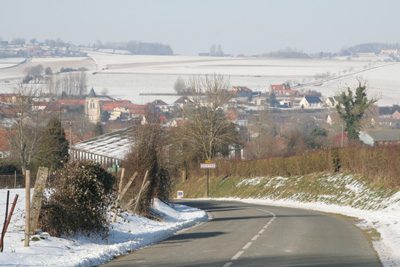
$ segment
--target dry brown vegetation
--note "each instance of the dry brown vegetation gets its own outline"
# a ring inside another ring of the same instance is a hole
[[[244,161],[224,160],[217,161],[217,168],[211,172],[215,176],[244,177],[269,176],[267,177],[284,176],[288,177],[323,172],[336,172],[338,171],[356,173],[362,175],[371,182],[387,187],[394,188],[400,186],[400,145],[391,145],[393,146],[371,147],[349,146],[350,147],[326,149],[310,152],[299,155],[283,157],[272,157],[264,159]],[[190,171],[193,176],[201,176],[205,174],[200,169]]]

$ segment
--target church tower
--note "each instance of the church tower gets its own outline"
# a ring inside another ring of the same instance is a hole
[[[100,98],[96,96],[94,89],[92,88],[88,96],[86,97],[85,102],[85,113],[88,118],[90,123],[96,124],[96,123],[100,122],[100,110],[101,112],[100,105]]]

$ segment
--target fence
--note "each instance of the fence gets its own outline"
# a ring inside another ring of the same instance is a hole
[[[25,188],[25,184],[26,178],[25,180],[25,175],[19,174],[15,174],[17,175],[0,175],[0,189],[11,188]],[[32,187],[35,183],[36,177],[35,175],[31,175],[31,185]]]

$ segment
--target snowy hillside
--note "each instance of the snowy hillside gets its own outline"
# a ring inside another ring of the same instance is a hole
[[[235,86],[246,86],[255,91],[267,92],[270,84],[279,84],[290,81],[293,85],[302,84],[295,89],[303,90],[314,89],[321,92],[325,97],[334,95],[339,90],[355,84],[360,77],[369,83],[369,95],[380,97],[379,105],[400,104],[400,95],[398,91],[400,87],[400,63],[387,62],[388,57],[380,56],[351,58],[315,59],[290,59],[215,57],[159,56],[115,55],[105,53],[91,52],[88,58],[34,58],[31,62],[6,69],[0,67],[0,93],[10,92],[18,78],[23,77],[25,68],[41,64],[45,69],[48,65],[56,73],[61,67],[80,68],[86,68],[88,76],[88,88],[93,87],[98,93],[107,88],[109,94],[116,98],[128,99],[135,103],[141,104],[152,101],[160,96],[143,96],[142,93],[174,93],[173,85],[179,76],[186,79],[194,75],[200,75],[217,73],[230,77],[230,85]],[[315,78],[320,75],[329,77],[329,79]],[[177,98],[170,98],[165,100],[171,103]],[[6,62],[4,66],[10,66]]]

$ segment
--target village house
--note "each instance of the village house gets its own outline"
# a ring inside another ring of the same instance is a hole
[[[263,106],[267,105],[268,101],[267,102],[267,97],[265,95],[261,95],[259,96],[253,97],[252,100],[253,103],[258,106]]]
[[[298,95],[298,91],[296,90],[291,90],[286,84],[274,85],[270,84],[269,91],[270,93],[274,93],[277,96],[296,96]]]
[[[167,103],[160,99],[157,99],[150,103],[155,106],[155,108],[162,112],[168,112],[169,110],[169,105]]]
[[[339,103],[339,97],[335,96],[331,97],[328,97],[325,101],[326,106],[331,107],[336,107]]]
[[[326,123],[330,125],[334,125],[332,124],[339,122],[339,118],[338,114],[328,114],[328,115],[326,119]]]
[[[192,102],[187,96],[183,96],[179,98],[172,104],[175,106],[183,107],[183,106],[188,104],[188,103]]]
[[[305,108],[320,108],[324,105],[320,98],[321,97],[313,96],[304,96],[302,100],[300,102],[300,107]]]
[[[387,129],[383,130],[379,130],[371,129],[372,130],[361,131],[359,135],[360,140],[365,144],[371,146],[376,146],[395,144],[400,144],[400,130]]]
[[[392,115],[391,114],[392,119],[396,120],[400,120],[400,112],[396,110]]]
[[[243,86],[234,86],[230,91],[230,92],[234,97],[239,98],[251,98],[253,94],[253,91],[247,87]]]

